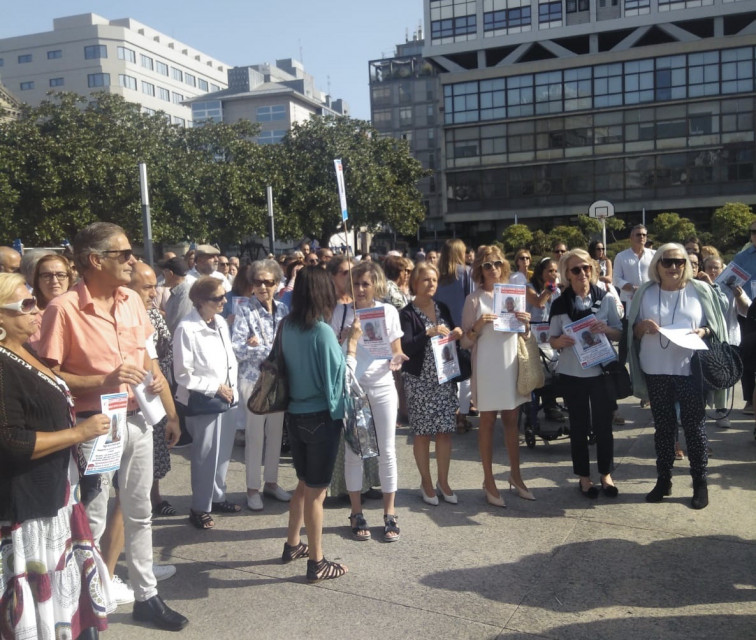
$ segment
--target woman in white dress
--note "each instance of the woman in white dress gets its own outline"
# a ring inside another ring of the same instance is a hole
[[[516,388],[518,370],[517,347],[518,333],[494,331],[494,283],[509,283],[510,267],[497,246],[483,246],[478,249],[473,266],[472,276],[477,288],[467,298],[463,309],[462,326],[464,333],[461,344],[464,348],[472,348],[472,371],[471,384],[473,401],[480,413],[479,428],[479,448],[484,475],[483,489],[488,503],[502,508],[506,505],[496,486],[492,470],[493,454],[493,430],[497,415],[500,410],[505,433],[505,441],[510,463],[509,484],[522,499],[534,500],[520,476],[519,456],[518,411],[521,404],[529,401],[531,397],[518,394]],[[525,325],[526,331],[530,332],[530,314],[519,310],[515,316]]]

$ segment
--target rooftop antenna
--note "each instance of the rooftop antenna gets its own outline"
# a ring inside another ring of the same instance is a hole
[[[330,97],[331,93],[331,80],[330,75],[327,75],[327,93]]]

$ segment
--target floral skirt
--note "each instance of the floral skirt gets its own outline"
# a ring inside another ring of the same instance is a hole
[[[54,517],[33,519],[20,523],[0,522],[0,639],[5,640],[35,639],[64,640],[76,638],[85,628],[93,627],[102,630],[107,629],[107,614],[115,610],[115,605],[110,593],[110,581],[105,564],[94,545],[84,506],[74,500],[69,481],[68,501]],[[78,471],[72,459],[69,472],[70,477],[78,478]]]

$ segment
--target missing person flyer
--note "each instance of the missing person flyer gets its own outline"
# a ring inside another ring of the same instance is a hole
[[[111,426],[108,433],[98,437],[94,440],[92,449],[88,459],[85,475],[91,475],[119,470],[123,446],[122,438],[126,425],[128,398],[128,392],[120,392],[101,396],[101,412],[110,418]]]
[[[716,279],[715,283],[721,286],[726,286],[733,288],[737,286],[741,287],[752,278],[750,274],[732,261],[720,274]]]
[[[494,313],[497,317],[493,324],[494,331],[512,332],[525,333],[525,325],[515,316],[515,312],[526,310],[526,285],[506,284],[496,283],[494,286]]]
[[[382,305],[378,306],[355,310],[360,320],[362,330],[362,334],[359,341],[361,346],[368,351],[374,359],[392,359],[391,345],[389,341],[385,315],[385,311]]]
[[[536,338],[538,345],[549,345],[549,339],[550,325],[547,321],[546,323],[535,323],[531,324],[531,330],[534,334]]]
[[[439,385],[452,380],[460,375],[460,369],[455,341],[449,335],[445,336],[438,335],[431,338],[431,343]]]
[[[563,327],[564,333],[575,340],[573,348],[582,368],[586,369],[596,365],[616,359],[616,354],[610,342],[604,333],[592,333],[590,328],[599,321],[593,313],[579,320]]]

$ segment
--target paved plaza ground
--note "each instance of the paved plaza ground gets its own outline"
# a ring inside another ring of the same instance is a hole
[[[361,543],[350,539],[347,504],[331,498],[326,501],[324,547],[327,557],[348,564],[349,574],[340,579],[309,586],[305,580],[306,561],[280,564],[288,506],[268,498],[263,512],[217,517],[214,530],[197,531],[187,521],[190,499],[188,449],[173,453],[173,470],[162,484],[164,496],[179,510],[180,516],[154,520],[155,561],[177,565],[177,575],[158,586],[166,602],[191,619],[181,638],[328,639],[626,639],[756,639],[756,445],[753,418],[738,411],[744,405],[738,397],[730,430],[708,425],[712,454],[709,467],[710,506],[700,512],[689,508],[692,488],[686,460],[676,463],[672,496],[660,504],[647,504],[643,498],[655,483],[652,413],[632,398],[620,403],[627,425],[615,427],[615,481],[621,493],[617,499],[586,500],[578,491],[571,469],[568,438],[521,448],[522,474],[537,501],[528,502],[505,490],[508,468],[501,430],[498,435],[494,470],[508,508],[488,507],[482,494],[476,430],[455,437],[450,483],[459,497],[459,505],[428,506],[421,501],[409,430],[402,426],[397,433],[399,488],[396,503],[403,539],[390,545],[380,541],[382,510],[380,501],[368,500],[363,507],[374,539]],[[105,638],[149,640],[169,634],[132,622],[130,605],[117,609]],[[244,503],[245,479],[242,448],[236,448],[228,476],[229,499]],[[296,480],[289,459],[283,459],[280,482],[286,488],[293,488]]]

